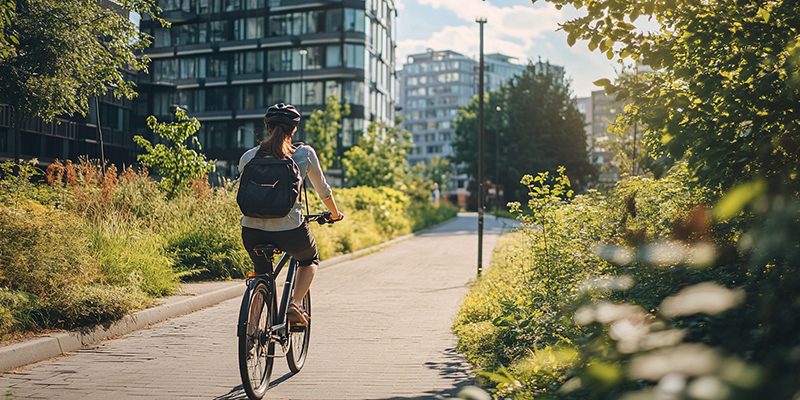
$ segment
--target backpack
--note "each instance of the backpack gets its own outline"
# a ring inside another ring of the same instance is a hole
[[[282,159],[268,158],[267,154],[259,150],[255,157],[247,163],[241,174],[239,188],[237,194],[237,202],[242,212],[245,216],[256,218],[281,218],[286,216],[295,206],[299,200],[303,181],[299,168],[291,156]]]

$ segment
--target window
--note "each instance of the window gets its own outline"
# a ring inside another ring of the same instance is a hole
[[[176,45],[187,45],[194,44],[198,43],[198,24],[187,24],[179,27],[179,32],[178,41]]]
[[[310,47],[306,49],[307,51],[304,64],[302,68],[306,70],[311,70],[318,69],[322,68],[322,58],[321,54],[322,52],[320,47]],[[301,56],[299,53],[299,48],[295,54],[299,61]]]
[[[228,67],[230,58],[230,54],[219,54],[217,55],[209,56],[207,63],[207,77],[226,77],[228,74]]]
[[[326,32],[337,32],[342,31],[343,26],[342,15],[342,9],[332,9],[327,11],[326,16]]]
[[[326,51],[326,56],[325,67],[330,68],[341,67],[342,63],[341,62],[341,46],[327,46]]]
[[[269,36],[280,36],[289,35],[291,31],[291,14],[285,14],[283,15],[273,15],[269,17]]]
[[[281,102],[291,104],[291,84],[287,83],[285,84],[273,84],[268,86],[267,99],[267,104],[273,104]]]
[[[344,27],[346,31],[364,32],[366,19],[364,10],[358,9],[346,8],[344,11]]]
[[[253,10],[260,9],[264,8],[264,0],[245,0],[245,8],[249,10]]]
[[[315,33],[323,31],[324,15],[324,11],[310,11],[306,13],[306,29],[304,33]]]
[[[172,82],[176,79],[177,75],[177,62],[176,58],[171,60],[164,60],[162,61],[158,60],[153,62],[153,82]]]
[[[334,81],[325,81],[325,92],[324,96],[326,98],[331,95],[336,95],[338,100],[341,102],[343,100],[342,95],[342,86],[340,82]]]
[[[210,88],[205,90],[205,99],[206,111],[219,111],[231,109],[231,100],[228,87],[222,87],[220,88]]]
[[[204,90],[184,90],[178,92],[177,95],[178,104],[185,105],[189,112],[193,113],[205,111],[205,95]]]
[[[414,77],[409,77],[406,82],[407,86],[414,86],[418,84],[418,78]]]
[[[238,103],[241,105],[241,109],[255,109],[264,107],[263,96],[263,86],[259,85],[254,86],[246,86],[240,87],[239,91],[241,97]]]
[[[251,51],[249,52],[243,52],[235,55],[234,60],[233,75],[254,74],[263,73],[264,67],[263,51]]]
[[[364,68],[364,45],[359,45],[345,44],[345,56],[346,66],[349,68]]]
[[[344,102],[355,105],[364,105],[364,92],[365,94],[364,82],[358,81],[349,81],[344,83]]]
[[[243,0],[225,0],[226,5],[225,6],[225,11],[227,12],[239,10],[241,9],[242,1]]]
[[[440,145],[436,145],[434,146],[427,146],[426,151],[426,153],[431,154],[437,154],[442,152],[442,146]]]
[[[249,18],[236,20],[234,23],[234,37],[239,40],[257,39],[263,37],[263,17],[258,17],[256,18]]]
[[[284,50],[275,50],[269,51],[268,55],[269,59],[269,72],[280,71],[290,71],[292,68],[292,49],[286,49]]]
[[[220,42],[228,40],[228,21],[214,21],[210,23],[210,42]]]
[[[187,79],[206,78],[206,58],[197,58],[191,57],[189,58],[184,58],[180,60],[180,79]]]
[[[307,81],[305,82],[301,82],[301,88],[305,90],[305,95],[302,100],[300,104],[307,105],[320,105],[324,104],[323,95],[323,82],[319,81]]]
[[[171,34],[171,29],[167,28],[155,28],[154,33],[154,47],[168,47],[172,45]]]

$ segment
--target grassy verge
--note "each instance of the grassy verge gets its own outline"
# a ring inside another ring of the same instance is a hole
[[[24,332],[73,328],[111,320],[145,307],[155,298],[173,293],[182,280],[220,280],[242,278],[253,267],[241,243],[240,213],[235,201],[236,188],[233,184],[211,188],[204,179],[193,182],[191,191],[168,201],[145,171],[117,170],[112,166],[104,171],[89,162],[68,163],[54,165],[44,175],[32,163],[24,166],[22,178],[7,174],[0,182],[0,340]],[[329,226],[314,226],[314,230],[323,259],[365,248],[440,222],[456,215],[457,209],[448,205],[437,207],[413,202],[402,192],[385,188],[336,189],[337,202],[348,217],[344,222]],[[311,193],[311,210],[322,210],[322,203]],[[43,182],[34,184],[38,175]]]

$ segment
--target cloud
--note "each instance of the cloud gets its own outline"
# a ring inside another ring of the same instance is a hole
[[[479,51],[479,27],[475,20],[479,16],[485,17],[484,48],[486,53],[500,53],[518,58],[522,62],[541,59],[566,68],[567,76],[573,78],[574,88],[579,96],[585,96],[595,89],[590,82],[604,77],[614,78],[613,65],[602,54],[589,52],[585,43],[580,42],[571,48],[566,43],[566,32],[558,30],[560,23],[577,17],[583,13],[566,8],[559,10],[547,2],[538,2],[534,5],[516,5],[504,6],[492,4],[491,0],[402,0],[404,11],[434,9],[438,15],[452,16],[441,20],[441,25],[431,27],[431,32],[424,39],[416,38],[404,39],[400,36],[397,45],[398,68],[405,62],[408,55],[425,52],[429,48],[436,50],[451,50],[475,58]],[[414,18],[401,14],[400,18]]]

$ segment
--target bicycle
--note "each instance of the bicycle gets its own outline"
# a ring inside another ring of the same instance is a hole
[[[310,338],[311,321],[305,326],[289,326],[287,315],[288,306],[291,301],[297,272],[297,262],[273,244],[259,244],[254,249],[257,254],[265,257],[268,262],[267,273],[261,274],[249,273],[246,281],[247,288],[243,297],[237,326],[239,367],[244,389],[249,399],[254,400],[261,399],[268,389],[274,360],[275,356],[275,345],[279,344],[292,372],[297,374],[302,368],[306,359]],[[287,263],[289,264],[279,309],[276,297],[276,278]],[[320,224],[335,223],[330,218],[330,212],[305,216],[308,222],[316,221]],[[301,307],[310,317],[311,313],[311,297],[309,289],[302,301]],[[283,253],[276,266],[273,267],[274,256]]]

